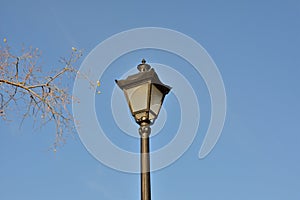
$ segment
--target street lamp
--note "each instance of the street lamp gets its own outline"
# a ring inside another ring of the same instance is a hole
[[[141,166],[141,200],[151,200],[150,181],[150,168],[149,145],[149,136],[151,132],[150,124],[151,126],[157,117],[159,113],[164,99],[166,94],[168,94],[171,89],[171,87],[163,84],[159,79],[155,71],[150,65],[146,64],[146,61],[143,59],[141,64],[137,66],[139,73],[129,76],[124,80],[116,80],[117,85],[122,89],[125,95],[131,112],[136,122],[140,125],[139,132],[141,139],[141,158],[140,162]]]

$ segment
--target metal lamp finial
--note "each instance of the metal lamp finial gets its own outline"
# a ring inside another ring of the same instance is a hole
[[[152,67],[148,64],[146,64],[146,60],[144,59],[142,59],[141,64],[138,65],[137,68],[140,72],[145,72],[150,70],[151,68]]]

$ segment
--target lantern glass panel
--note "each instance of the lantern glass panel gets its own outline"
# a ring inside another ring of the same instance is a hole
[[[139,85],[132,88],[123,89],[126,95],[128,103],[131,109],[132,114],[133,114],[140,111],[145,110],[148,108],[149,90],[149,84],[148,83],[140,85]]]
[[[162,92],[153,84],[151,90],[151,96],[150,109],[149,118],[150,120],[154,119],[158,116],[162,103],[162,101],[164,96]]]

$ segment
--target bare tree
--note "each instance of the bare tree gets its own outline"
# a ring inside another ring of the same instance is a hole
[[[4,45],[0,45],[0,117],[5,121],[9,120],[11,113],[15,117],[17,112],[19,114],[20,124],[27,118],[32,118],[35,124],[42,126],[50,122],[55,124],[56,129],[55,134],[55,140],[53,146],[55,152],[57,147],[65,142],[65,133],[74,133],[74,127],[72,115],[70,111],[70,105],[72,101],[71,88],[72,90],[72,81],[78,72],[75,65],[82,55],[82,51],[72,47],[71,55],[67,58],[61,58],[59,63],[62,67],[50,67],[55,70],[52,70],[46,73],[42,70],[41,59],[41,53],[39,49],[30,47],[28,48],[23,47],[18,53],[14,53],[10,46],[7,43],[6,39],[3,39]]]

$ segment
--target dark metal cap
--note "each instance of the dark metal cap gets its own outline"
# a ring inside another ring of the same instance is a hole
[[[141,72],[145,72],[150,70],[151,68],[151,66],[147,64],[146,65],[146,60],[144,59],[140,62],[143,62],[137,66],[137,69]]]

